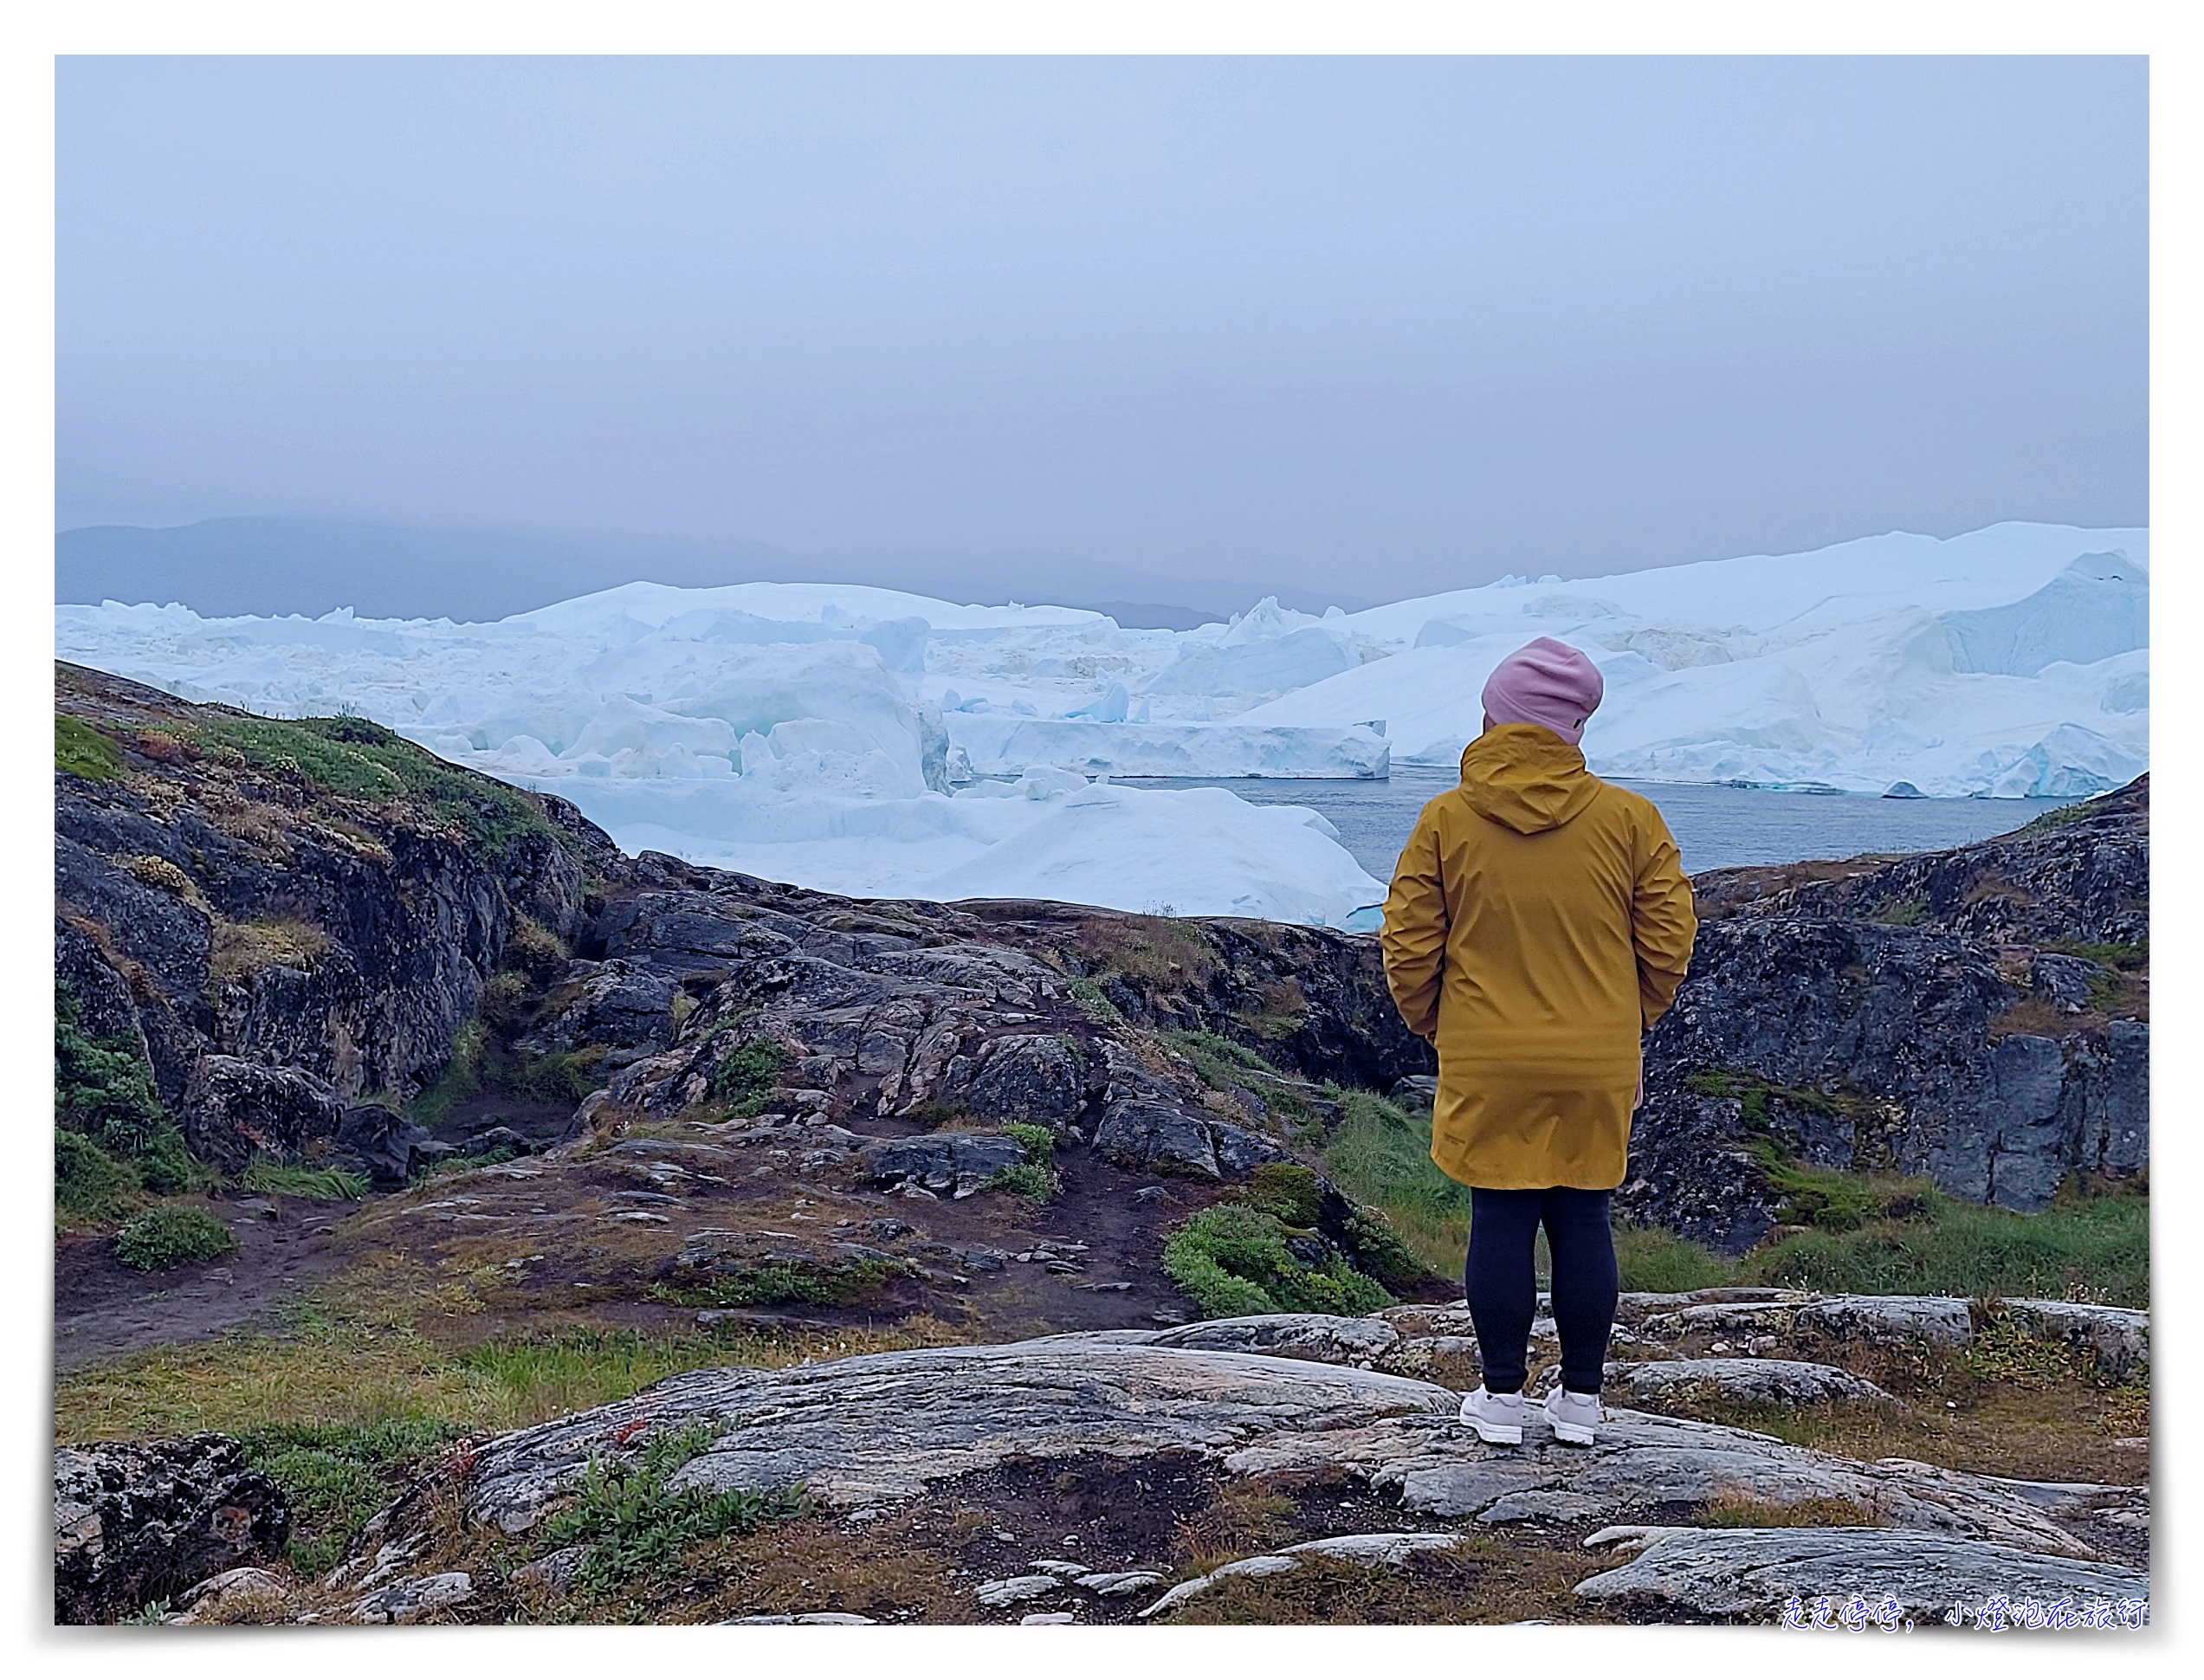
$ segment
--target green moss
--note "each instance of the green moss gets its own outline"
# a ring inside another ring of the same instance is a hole
[[[1361,1315],[1394,1303],[1394,1297],[1374,1280],[1354,1270],[1335,1249],[1316,1266],[1297,1257],[1287,1246],[1292,1233],[1276,1216],[1243,1203],[1227,1202],[1200,1211],[1170,1235],[1164,1250],[1164,1270],[1212,1317],[1282,1312],[1313,1312]]]
[[[646,1443],[637,1463],[626,1464],[593,1457],[572,1502],[552,1516],[540,1529],[538,1555],[578,1544],[587,1548],[575,1574],[576,1586],[595,1595],[616,1594],[637,1581],[669,1576],[694,1548],[716,1537],[752,1532],[763,1523],[808,1515],[813,1505],[801,1487],[716,1492],[694,1487],[675,1491],[669,1481],[677,1470],[712,1444],[711,1426],[701,1425],[679,1431],[655,1434]]]
[[[1057,1142],[1056,1134],[1045,1127],[1018,1122],[1008,1122],[1000,1127],[1001,1134],[1019,1143],[1031,1163],[1044,1163],[1053,1156]]]
[[[239,1244],[229,1226],[201,1208],[164,1203],[132,1219],[120,1231],[114,1242],[114,1255],[120,1263],[139,1270],[160,1270],[211,1259],[235,1251]]]
[[[747,1117],[763,1111],[777,1087],[787,1058],[784,1047],[770,1037],[760,1035],[748,1037],[721,1056],[714,1071],[710,1088],[712,1095],[725,1104],[729,1116]]]
[[[55,715],[55,770],[84,779],[108,784],[120,779],[123,771],[120,752],[114,743],[97,729],[76,718]]]
[[[519,790],[450,765],[366,719],[342,717],[284,720],[258,718],[225,718],[198,725],[193,738],[198,746],[234,753],[245,766],[305,783],[318,792],[378,803],[404,798],[425,808],[436,821],[458,829],[469,849],[491,857],[498,857],[523,836],[542,836],[572,852],[575,843],[546,817],[540,808]]]
[[[1240,1197],[1247,1205],[1270,1214],[1289,1226],[1303,1229],[1314,1228],[1321,1214],[1322,1186],[1315,1173],[1304,1166],[1286,1162],[1269,1162],[1254,1167]]]

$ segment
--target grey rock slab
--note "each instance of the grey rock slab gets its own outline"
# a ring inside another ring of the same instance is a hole
[[[1957,1601],[1976,1606],[1997,1594],[2050,1603],[2069,1598],[2078,1605],[2149,1598],[2149,1576],[2119,1565],[2042,1554],[1981,1541],[1879,1528],[1681,1529],[1661,1536],[1626,1565],[1579,1582],[1574,1590],[1580,1596],[1603,1599],[1638,1593],[1705,1614],[1774,1621],[1788,1599],[1860,1594],[1872,1603],[1890,1593],[1916,1620],[1940,1616]]]
[[[1645,1317],[1638,1327],[1647,1334],[1669,1339],[1696,1333],[1784,1333],[1800,1329],[1842,1339],[1885,1340],[1894,1337],[1918,1340],[1945,1346],[1962,1345],[1973,1338],[1974,1328],[1967,1302],[1955,1298],[1904,1296],[1858,1295],[1747,1302],[1697,1302]]]
[[[1371,1567],[1398,1567],[1421,1552],[1454,1550],[1463,1537],[1450,1533],[1403,1533],[1329,1537],[1308,1541],[1270,1554],[1235,1560],[1208,1573],[1177,1586],[1138,1612],[1143,1619],[1162,1614],[1235,1578],[1257,1578],[1291,1572],[1313,1556]]]
[[[1696,1390],[1729,1399],[1803,1405],[1864,1400],[1896,1405],[1901,1404],[1877,1385],[1839,1367],[1819,1363],[1771,1359],[1711,1358],[1613,1362],[1605,1367],[1605,1383],[1637,1401],[1655,1403]]]
[[[717,1625],[876,1625],[875,1619],[846,1612],[809,1612],[798,1614],[773,1614],[749,1616],[733,1619]]]
[[[1459,1399],[1451,1391],[1403,1378],[1302,1360],[1055,1338],[1024,1343],[904,1350],[779,1369],[711,1368],[678,1373],[619,1402],[506,1435],[483,1445],[459,1495],[468,1518],[518,1534],[532,1528],[550,1502],[580,1476],[592,1457],[637,1451],[638,1435],[707,1425],[712,1443],[673,1476],[674,1487],[766,1489],[802,1482],[830,1509],[849,1510],[897,1502],[921,1495],[930,1483],[1011,1463],[1099,1454],[1127,1459],[1169,1451],[1217,1459],[1268,1435],[1352,1428],[1397,1414],[1452,1415]],[[408,1499],[426,1515],[433,1480]]]
[[[1207,1320],[1160,1330],[1131,1329],[1070,1334],[1060,1340],[1102,1341],[1205,1351],[1254,1353],[1341,1365],[1357,1365],[1382,1356],[1400,1343],[1400,1333],[1385,1320],[1315,1314],[1279,1314]]]
[[[1486,1446],[1451,1418],[1406,1415],[1322,1433],[1274,1435],[1227,1455],[1224,1468],[1240,1476],[1337,1467],[1364,1477],[1378,1490],[1396,1489],[1411,1514],[1517,1520],[1567,1515],[1624,1521],[1651,1506],[1703,1503],[1730,1496],[1789,1508],[1810,1500],[1845,1499],[1892,1527],[1999,1541],[2033,1550],[2091,1557],[2094,1551],[2030,1499],[1990,1478],[1896,1464],[1872,1464],[1791,1444],[1755,1431],[1611,1407],[1590,1449],[1559,1444],[1536,1409],[1532,1408],[1522,1446]]]

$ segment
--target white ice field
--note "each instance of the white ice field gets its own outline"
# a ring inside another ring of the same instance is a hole
[[[1392,759],[1450,764],[1480,727],[1480,688],[1498,658],[1540,634],[1572,643],[1599,662],[1607,692],[1583,742],[1593,769],[1609,777],[1946,795],[2075,796],[2120,785],[2148,766],[2148,533],[2008,523],[1947,540],[1895,533],[1793,556],[1760,556],[1566,582],[1514,580],[1319,619],[1264,602],[1233,621],[1184,632],[1132,630],[1079,609],[964,606],[863,585],[750,584],[686,590],[640,582],[494,623],[201,617],[181,606],[116,604],[57,608],[59,655],[201,700],[279,716],[365,714],[453,760],[570,798],[621,843],[838,893],[934,898],[1044,897],[1121,908],[1366,927],[1383,892],[1314,811],[1251,804],[1218,789],[1158,791],[1112,785],[1110,776],[1383,777]]]

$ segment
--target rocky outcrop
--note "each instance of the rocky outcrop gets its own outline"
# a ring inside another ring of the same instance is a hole
[[[1890,1598],[1897,1615],[1919,1626],[1937,1626],[1957,1604],[1976,1610],[1994,1599],[2006,1600],[2022,1625],[2140,1626],[2149,1596],[2149,1576],[2116,1564],[2043,1554],[1999,1543],[1865,1528],[1676,1529],[1662,1534],[1628,1564],[1579,1582],[1574,1592],[1591,1599],[1638,1598],[1719,1619],[1765,1623],[1781,1621],[1790,1600],[1811,1621],[1819,1599],[1831,1597],[1840,1609],[1856,1594],[1865,1600],[1871,1615]],[[2029,1623],[2025,1605],[2052,1607],[2052,1623]],[[2097,1605],[2107,1607],[2107,1619],[2080,1620]]]
[[[474,1017],[509,941],[527,923],[558,938],[579,930],[592,861],[616,851],[569,810],[446,765],[360,720],[330,720],[304,736],[224,708],[192,706],[134,683],[65,664],[57,669],[56,713],[88,725],[115,749],[121,773],[109,780],[56,772],[56,975],[76,992],[87,1032],[141,1045],[159,1094],[210,1160],[231,1160],[240,1150],[294,1151],[298,1141],[333,1132],[341,1102],[378,1091],[409,1096],[445,1065],[456,1029]],[[355,750],[363,745],[417,770],[411,785]]]
[[[106,1623],[134,1614],[151,1601],[175,1595],[220,1572],[270,1560],[290,1533],[290,1512],[281,1492],[266,1476],[247,1467],[242,1445],[227,1436],[207,1434],[174,1441],[101,1443],[55,1449],[55,1617],[59,1623]]]
[[[2070,1174],[2130,1177],[2148,1166],[2147,779],[2037,831],[1894,862],[1725,873],[1697,881],[1703,918],[1689,979],[1647,1041],[1646,1100],[1633,1128],[1631,1171],[1617,1202],[1630,1217],[1739,1251],[1782,1220],[1786,1195],[1768,1167],[1778,1162],[1928,1179],[1954,1195],[2030,1212],[2042,1208]]]

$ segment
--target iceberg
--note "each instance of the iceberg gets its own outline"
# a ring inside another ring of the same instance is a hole
[[[58,607],[59,654],[200,700],[282,717],[358,712],[457,762],[571,798],[618,840],[835,892],[928,896],[1048,894],[1125,909],[1257,914],[1362,927],[1384,893],[1306,809],[1256,806],[1225,791],[1104,787],[1096,777],[1377,778],[1399,762],[1451,765],[1481,727],[1480,689],[1496,661],[1540,634],[1579,646],[1601,668],[1607,693],[1583,740],[1593,769],[1609,777],[1931,796],[2072,797],[2120,785],[2149,766],[2149,533],[2011,523],[1947,540],[1892,533],[1797,555],[1748,557],[1567,581],[1547,572],[1318,618],[1264,599],[1233,620],[1184,631],[1126,630],[1101,612],[1044,605],[975,606],[856,585],[759,583],[691,590],[641,581],[485,624],[356,617],[205,618],[172,603]]]

